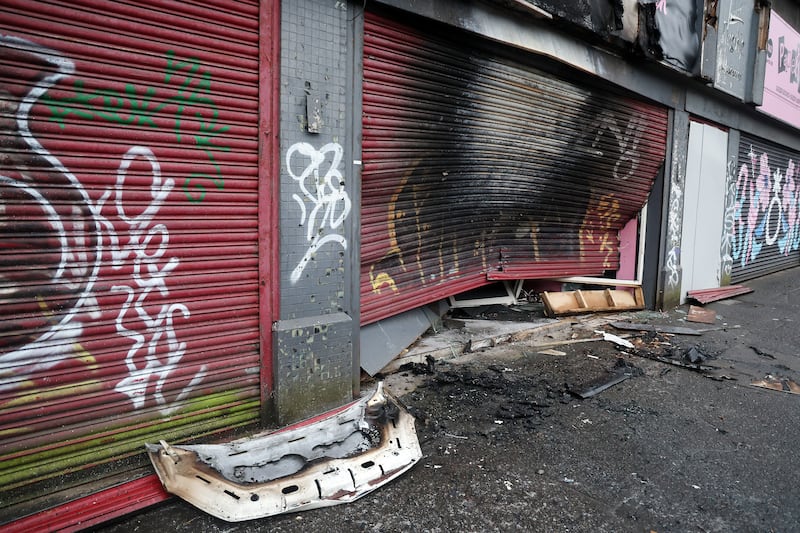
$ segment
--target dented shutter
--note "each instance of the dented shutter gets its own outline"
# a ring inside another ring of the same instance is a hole
[[[666,109],[612,93],[563,80],[502,55],[451,28],[396,22],[370,12],[366,14],[364,42],[361,319],[370,322],[485,283],[493,279],[536,278],[571,275],[594,275],[619,268],[618,230],[642,208],[664,155],[667,123]]]
[[[5,490],[142,451],[144,441],[204,434],[253,422],[259,413],[259,335],[257,289],[257,199],[258,2],[125,2],[8,0],[0,6],[0,372],[0,481]]]
[[[735,283],[788,268],[800,265],[800,165],[800,154],[781,146],[753,136],[742,134],[739,147],[737,173],[729,191],[728,219],[726,226],[732,229],[730,250],[732,262],[731,280]]]

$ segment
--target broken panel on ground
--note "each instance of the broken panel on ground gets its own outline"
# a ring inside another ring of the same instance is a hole
[[[148,454],[166,490],[214,516],[228,521],[235,522],[350,502],[362,497],[399,476],[418,462],[422,455],[415,430],[413,416],[380,384],[374,393],[329,416],[299,424],[287,429],[223,444],[172,446],[163,441],[147,445]]]

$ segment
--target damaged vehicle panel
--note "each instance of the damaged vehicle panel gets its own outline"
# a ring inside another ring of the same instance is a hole
[[[419,461],[422,455],[414,426],[414,418],[406,409],[381,383],[374,392],[339,412],[313,422],[302,423],[292,428],[222,444],[172,446],[165,442],[146,445],[149,456],[165,489],[210,514],[227,521],[235,522],[350,502],[367,494],[401,475]]]

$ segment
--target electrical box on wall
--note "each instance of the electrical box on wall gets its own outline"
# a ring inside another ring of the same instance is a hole
[[[753,0],[709,0],[705,4],[703,41],[701,55],[701,76],[712,83],[713,87],[745,102],[760,104],[763,96],[763,83],[766,61],[767,38],[769,25],[770,5],[768,0],[757,0],[754,5]]]

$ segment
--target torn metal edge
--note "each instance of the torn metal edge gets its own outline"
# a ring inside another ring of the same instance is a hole
[[[380,384],[375,391],[341,411],[316,421],[226,444],[173,446],[165,442],[146,445],[149,457],[165,489],[209,514],[230,522],[236,522],[351,502],[386,484],[408,470],[421,459],[422,454],[414,426],[414,418],[401,403]],[[258,482],[235,480],[209,465],[214,464],[231,464],[232,457],[243,464],[239,468],[261,468],[264,462],[296,461],[299,455],[302,464],[296,472]],[[339,450],[335,458],[326,457],[325,451],[344,444],[352,450]],[[306,457],[294,451],[299,448],[313,450],[318,456]],[[248,465],[247,461],[257,457],[262,464]],[[344,441],[361,443],[355,446]],[[359,434],[365,437],[352,439]]]

